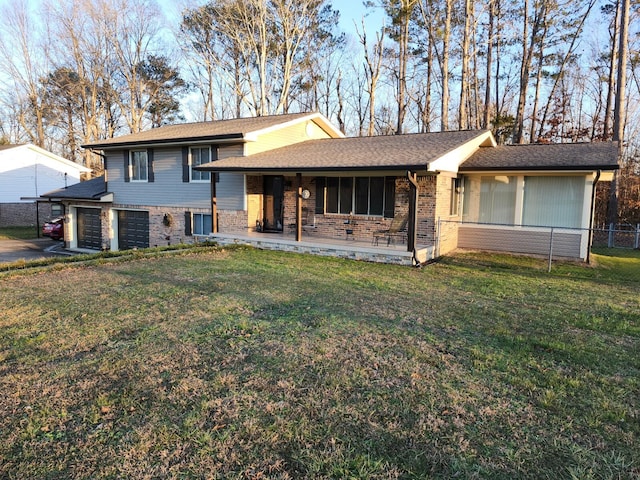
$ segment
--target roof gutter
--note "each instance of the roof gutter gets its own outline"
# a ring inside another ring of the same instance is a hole
[[[235,143],[248,141],[246,137],[242,134],[226,134],[207,137],[189,137],[177,138],[165,140],[165,139],[117,142],[109,143],[98,143],[81,145],[81,147],[92,150],[97,149],[101,150],[120,149],[127,147],[136,148],[150,147],[159,145],[164,146],[171,146],[187,144],[203,144],[214,143],[218,144],[227,143]]]

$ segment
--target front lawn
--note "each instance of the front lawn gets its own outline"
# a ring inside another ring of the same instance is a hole
[[[25,227],[6,227],[0,228],[0,240],[11,239],[20,239],[27,240],[37,238],[38,232],[35,226],[29,226]]]
[[[177,253],[167,256],[81,266],[56,266],[50,270],[3,274],[0,284],[0,478],[17,479],[221,478],[272,479],[362,478],[629,479],[640,477],[640,292],[636,283],[548,275],[543,268],[483,269],[476,255],[417,269],[239,248]]]

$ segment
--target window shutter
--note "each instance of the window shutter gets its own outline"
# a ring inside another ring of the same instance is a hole
[[[219,160],[219,149],[217,145],[212,145],[211,148],[211,162]],[[215,183],[219,183],[220,181],[220,173],[218,172],[210,172],[214,175],[214,179]]]
[[[395,200],[395,177],[385,177],[385,193],[384,216],[386,218],[394,218]]]
[[[192,215],[190,211],[185,211],[185,235],[187,236],[191,236],[192,234]]]
[[[324,214],[324,199],[325,181],[325,177],[316,177],[315,180],[316,187],[315,206],[315,214]]]
[[[189,158],[189,147],[182,147],[182,183],[189,183],[190,179]]]
[[[130,182],[130,154],[129,150],[124,150],[123,152],[124,168],[124,182]]]
[[[154,168],[154,150],[152,149],[148,149],[147,151],[148,167],[148,182],[152,183],[153,182],[155,181]]]

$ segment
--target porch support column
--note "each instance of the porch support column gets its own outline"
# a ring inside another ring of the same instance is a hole
[[[217,205],[216,182],[217,173],[212,171],[210,173],[211,181],[210,179],[211,191],[211,204],[212,226],[212,233],[218,233],[218,222]]]
[[[302,237],[302,173],[296,173],[296,241],[301,241]]]
[[[417,232],[418,220],[417,211],[419,187],[417,180],[417,173],[408,171],[407,176],[410,184],[409,199],[408,232],[407,251],[411,252],[415,252],[417,241]]]

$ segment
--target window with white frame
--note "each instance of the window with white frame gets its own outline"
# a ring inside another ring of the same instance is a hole
[[[207,214],[193,213],[193,222],[192,227],[194,235],[209,235],[212,231],[212,214]]]
[[[459,178],[451,178],[450,206],[450,216],[457,216],[459,212],[460,200],[461,182]]]
[[[54,203],[52,204],[51,205],[51,216],[54,217],[59,217],[63,215],[64,211],[63,205],[59,203]]]
[[[130,181],[147,182],[148,180],[148,156],[146,150],[136,150],[130,152]]]
[[[202,181],[210,181],[210,172],[206,171],[198,171],[193,168],[211,162],[211,151],[209,147],[191,147],[189,152],[191,172],[190,179],[195,182]]]
[[[576,228],[581,228],[584,207],[586,182],[584,176],[515,176],[497,175],[477,177],[465,183],[463,206],[468,221],[492,224]],[[473,202],[477,200],[479,192],[479,208],[473,208]]]

